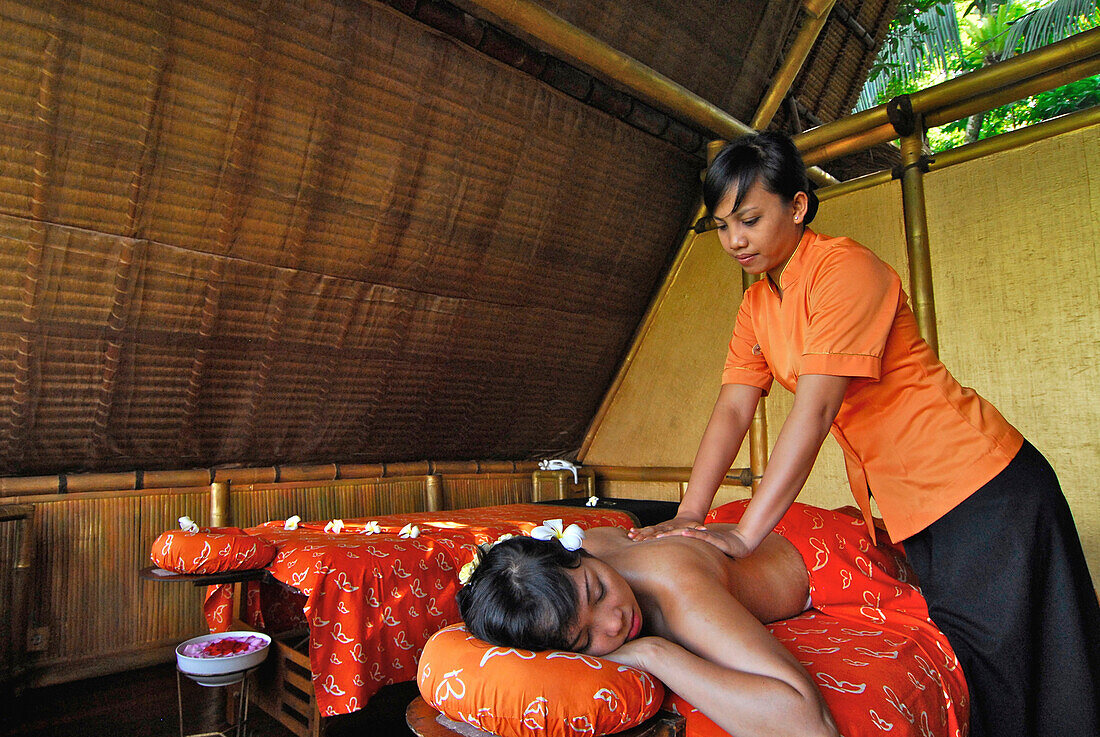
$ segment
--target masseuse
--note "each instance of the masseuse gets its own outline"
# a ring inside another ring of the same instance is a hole
[[[747,556],[760,544],[798,495],[830,430],[843,449],[849,483],[872,535],[870,497],[875,499],[892,540],[902,541],[929,605],[931,617],[949,639],[962,664],[971,689],[971,735],[1100,735],[1100,611],[1074,524],[1052,467],[988,401],[957,383],[920,335],[898,275],[872,252],[848,238],[822,236],[807,227],[818,208],[796,146],[781,134],[763,133],[733,142],[718,155],[706,175],[703,197],[724,249],[747,273],[767,276],[746,290],[734,327],[717,402],[702,438],[685,495],[674,520],[630,533],[637,540],[671,533],[709,539],[702,521],[746,434],[758,402],[775,380],[794,393],[794,404],[775,443],[768,467],[735,533],[710,540],[735,557]]]

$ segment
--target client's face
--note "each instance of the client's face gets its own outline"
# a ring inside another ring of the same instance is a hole
[[[595,656],[605,655],[617,649],[626,642],[638,636],[642,626],[642,615],[635,596],[628,583],[614,568],[594,557],[585,557],[578,568],[567,571],[577,589],[578,601],[577,620],[571,632],[571,650]]]

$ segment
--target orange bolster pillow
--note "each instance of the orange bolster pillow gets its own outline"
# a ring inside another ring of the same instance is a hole
[[[152,547],[151,560],[162,569],[187,574],[206,574],[262,568],[272,561],[278,552],[276,547],[262,538],[248,534],[239,528],[203,528],[196,532],[189,532],[179,529],[166,531],[157,538]]]
[[[470,635],[462,623],[443,628],[428,640],[419,663],[418,682],[420,693],[429,704],[453,720],[462,721],[502,737],[575,737],[579,734],[602,735],[634,728],[657,712],[663,700],[664,685],[645,672],[591,656],[552,650],[539,652],[492,646]]]

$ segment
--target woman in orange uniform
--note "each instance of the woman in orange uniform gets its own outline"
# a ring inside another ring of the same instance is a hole
[[[796,146],[782,134],[763,133],[732,142],[715,158],[704,183],[704,200],[725,251],[748,273],[767,275],[746,291],[735,324],[717,401],[701,441],[685,495],[674,520],[632,532],[634,539],[677,533],[708,540],[736,558],[748,555],[759,545],[799,494],[827,433],[831,432],[843,449],[849,482],[872,535],[870,499],[873,495],[892,540],[902,542],[919,578],[933,620],[949,638],[972,688],[971,735],[1100,735],[1100,612],[1072,517],[1051,466],[991,404],[955,380],[921,337],[898,275],[870,251],[852,240],[820,235],[807,227],[818,208]],[[765,474],[735,533],[711,537],[702,524],[718,486],[735,459],[760,398],[775,379],[795,394],[794,405],[777,438]]]

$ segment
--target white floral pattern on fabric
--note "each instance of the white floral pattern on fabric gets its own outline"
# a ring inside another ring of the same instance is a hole
[[[541,540],[557,539],[568,550],[577,550],[582,546],[585,534],[583,529],[576,524],[571,524],[563,529],[563,520],[559,519],[545,520],[542,524],[531,531],[531,537]]]

